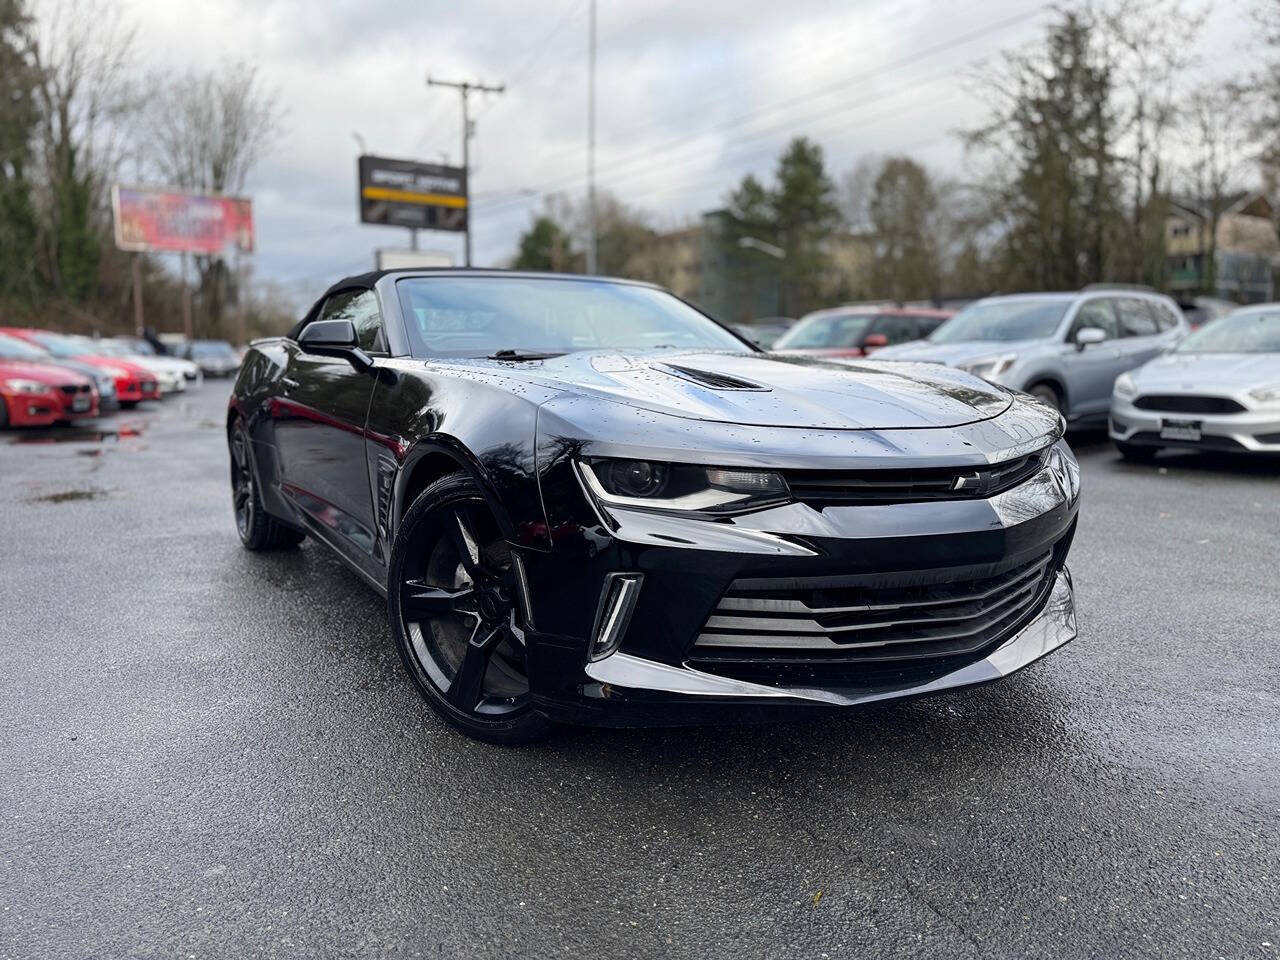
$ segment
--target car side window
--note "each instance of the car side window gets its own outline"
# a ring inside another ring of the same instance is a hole
[[[1154,300],[1143,300],[1143,305],[1152,316],[1160,332],[1166,332],[1179,326],[1179,318],[1168,305]]]
[[[885,335],[888,346],[912,341],[916,339],[915,324],[913,318],[898,316],[885,316],[880,318],[873,332]]]
[[[365,351],[371,353],[386,353],[387,347],[376,295],[370,290],[338,292],[327,299],[318,317],[324,320],[350,320],[355,328],[359,345]]]
[[[1072,326],[1069,339],[1073,341],[1080,330],[1089,327],[1102,329],[1110,340],[1119,336],[1118,325],[1112,299],[1097,298],[1086,301],[1080,306]]]
[[[1146,302],[1142,300],[1125,298],[1118,301],[1118,308],[1121,337],[1131,337],[1154,336],[1158,331],[1157,323],[1154,316],[1146,307]]]

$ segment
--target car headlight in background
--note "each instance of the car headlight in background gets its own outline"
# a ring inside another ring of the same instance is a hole
[[[786,482],[777,472],[742,468],[723,468],[639,460],[596,458],[578,463],[580,475],[591,494],[603,504],[646,509],[713,512],[732,511],[768,505],[786,500],[789,494]]]
[[[10,379],[3,381],[4,388],[11,392],[24,395],[45,395],[53,393],[53,387],[42,382],[26,379]]]
[[[1278,383],[1250,391],[1249,395],[1252,399],[1265,406],[1275,406],[1280,405],[1280,383]]]
[[[1049,451],[1046,462],[1050,470],[1068,502],[1074,502],[1080,493],[1081,483],[1079,466],[1073,454],[1063,441],[1059,441]]]
[[[1137,392],[1136,384],[1132,376],[1128,373],[1123,373],[1115,380],[1113,389],[1114,395],[1127,399],[1136,396]]]
[[[1016,354],[1010,353],[1001,355],[986,357],[976,360],[958,364],[959,368],[967,372],[986,379],[991,379],[1000,375],[1005,372],[1013,365],[1017,358]]]

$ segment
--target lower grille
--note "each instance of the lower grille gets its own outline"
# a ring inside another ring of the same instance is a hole
[[[1246,409],[1238,402],[1229,398],[1208,396],[1166,395],[1145,395],[1135,399],[1132,404],[1139,409],[1182,413],[1223,414],[1242,412]]]
[[[991,648],[1011,636],[1044,604],[1065,551],[1065,545],[1004,569],[956,580],[957,571],[942,570],[869,577],[823,578],[819,587],[807,588],[798,580],[774,590],[766,581],[737,581],[731,584],[695,642],[690,663],[711,668],[715,662],[867,664],[953,657]]]

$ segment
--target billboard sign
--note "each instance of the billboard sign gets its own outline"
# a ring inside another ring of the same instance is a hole
[[[358,162],[360,222],[400,227],[461,232],[467,230],[468,210],[466,174],[464,168],[363,155]]]
[[[254,248],[254,229],[251,200],[245,198],[138,187],[115,186],[112,195],[116,246],[126,251],[218,254],[232,249],[249,254]]]

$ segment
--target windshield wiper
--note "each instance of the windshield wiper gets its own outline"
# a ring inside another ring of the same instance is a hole
[[[563,351],[556,352],[527,350],[520,348],[504,348],[495,351],[486,358],[488,359],[514,361],[537,360],[557,357],[563,355]]]

